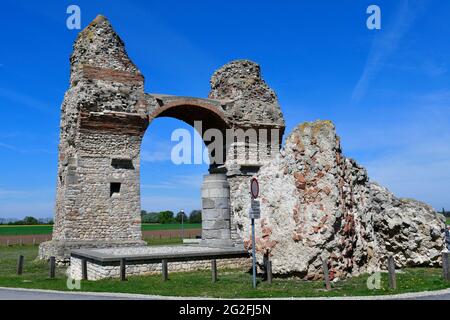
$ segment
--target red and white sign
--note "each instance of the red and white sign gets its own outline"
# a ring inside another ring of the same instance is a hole
[[[251,194],[253,199],[257,199],[259,196],[259,184],[257,179],[255,178],[254,177],[251,181],[251,185],[250,188]]]

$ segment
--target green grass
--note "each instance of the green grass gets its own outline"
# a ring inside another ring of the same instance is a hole
[[[256,290],[251,288],[251,277],[249,273],[237,270],[219,270],[219,280],[216,284],[211,283],[210,271],[182,273],[169,273],[169,281],[163,282],[160,275],[141,277],[129,277],[128,282],[121,282],[117,280],[105,280],[94,282],[82,281],[81,286],[81,291],[100,292],[112,292],[183,296],[235,298],[282,297],[314,297],[337,296],[382,295],[449,288],[450,283],[442,281],[440,269],[432,269],[419,268],[415,269],[407,269],[397,274],[398,287],[396,291],[388,289],[387,274],[382,274],[381,290],[367,290],[366,282],[368,275],[364,275],[346,280],[333,285],[332,291],[323,291],[323,281],[305,281],[297,279],[275,279],[272,285],[260,281]],[[57,271],[57,279],[52,280],[48,278],[48,265],[44,262],[35,260],[37,253],[37,247],[27,246],[16,246],[12,247],[0,247],[0,286],[12,287],[48,289],[67,291],[65,270],[60,267]],[[15,275],[16,262],[19,254],[23,254],[25,258],[24,274],[20,276]]]
[[[0,228],[0,236],[24,235],[42,235],[51,234],[53,229],[52,225],[38,225],[34,226],[28,225],[19,226],[11,225],[1,225]]]
[[[449,225],[450,225],[450,218],[447,218],[446,220],[446,224]]]
[[[46,235],[52,233],[52,225],[36,225],[38,226],[24,225],[19,226],[11,225],[0,225],[0,236],[26,235]],[[142,224],[142,231],[152,231],[175,230],[181,230],[181,224]],[[185,224],[184,227],[186,229],[194,229],[201,228],[201,224]]]

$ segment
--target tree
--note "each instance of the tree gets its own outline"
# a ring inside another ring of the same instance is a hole
[[[163,224],[167,224],[175,222],[174,221],[174,213],[171,211],[164,211],[159,213],[159,223]]]
[[[202,223],[202,214],[201,210],[193,210],[190,214],[189,219],[189,223],[194,224]]]
[[[185,224],[189,222],[186,214],[185,213],[180,211],[181,212],[178,212],[175,218],[175,221],[178,223],[182,223],[183,220]]]
[[[38,220],[36,218],[29,216],[28,216],[23,219],[23,224],[26,225],[35,225],[39,224]]]
[[[159,221],[159,213],[151,212],[147,212],[143,211],[146,213],[141,213],[141,217],[142,223],[158,223]]]

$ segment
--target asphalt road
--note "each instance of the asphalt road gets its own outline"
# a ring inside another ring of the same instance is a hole
[[[0,300],[152,300],[175,299],[185,300],[184,298],[180,298],[153,296],[122,294],[89,293],[71,293],[51,291],[41,290],[16,289],[0,288]],[[450,300],[450,289],[434,292],[403,294],[395,296],[359,297],[333,298],[328,298],[334,300]],[[298,299],[301,300],[310,300],[312,299]],[[314,298],[313,300],[319,300],[321,299]],[[185,298],[189,300],[193,298]]]
[[[124,295],[122,296],[105,295],[99,294],[77,293],[69,293],[49,291],[31,290],[9,289],[0,289],[0,300],[132,300],[155,299],[151,297],[137,297]]]
[[[408,298],[403,299],[405,300],[450,300],[450,293],[443,293],[445,294],[423,296],[424,297]]]

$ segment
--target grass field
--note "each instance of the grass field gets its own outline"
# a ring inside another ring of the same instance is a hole
[[[31,226],[27,225],[21,226],[0,225],[0,236],[26,235],[44,235],[52,233],[52,225],[45,225]],[[181,230],[181,224],[142,224],[142,231],[151,231],[174,230]],[[201,228],[201,224],[185,224],[184,227],[186,229],[194,229]]]
[[[431,269],[420,268],[416,269],[407,269],[397,274],[398,287],[396,291],[388,289],[387,275],[382,273],[381,290],[368,290],[366,283],[368,275],[364,275],[334,284],[332,290],[328,292],[323,289],[323,281],[310,282],[297,279],[275,279],[272,285],[259,281],[257,290],[253,290],[251,286],[251,274],[235,270],[219,270],[219,280],[216,284],[211,283],[211,276],[209,271],[182,273],[169,273],[169,281],[163,282],[160,275],[141,277],[129,277],[127,282],[121,282],[117,280],[104,280],[96,282],[81,282],[81,290],[91,292],[114,292],[182,296],[233,298],[268,297],[308,297],[378,295],[442,289],[450,287],[450,283],[442,281],[440,269]],[[0,247],[0,286],[12,287],[48,289],[67,291],[65,269],[57,268],[57,279],[48,279],[48,263],[35,260],[37,253],[37,247],[29,246]],[[24,274],[20,276],[15,275],[16,262],[19,254],[23,254],[25,258]]]
[[[20,226],[1,225],[0,228],[0,236],[26,235],[42,235],[51,234],[52,232],[53,227],[51,225],[47,225],[29,226],[28,225]]]
[[[448,226],[449,224],[450,226],[450,218],[447,218],[446,222]]]

